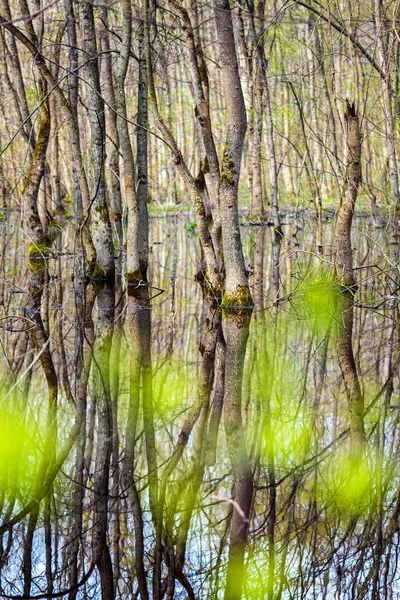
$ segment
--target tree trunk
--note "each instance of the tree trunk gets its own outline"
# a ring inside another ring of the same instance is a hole
[[[350,416],[351,443],[353,452],[357,454],[361,452],[365,441],[364,428],[364,402],[358,378],[352,345],[353,317],[353,299],[355,291],[355,281],[353,273],[353,256],[351,244],[351,226],[358,189],[361,182],[361,138],[358,117],[354,105],[347,104],[345,113],[346,129],[347,161],[345,180],[345,187],[340,207],[338,211],[335,232],[335,267],[336,279],[341,288],[341,293],[338,299],[339,312],[342,316],[342,321],[337,337],[337,355],[349,404]]]
[[[224,93],[227,106],[228,125],[220,177],[220,207],[224,262],[226,275],[223,305],[228,306],[252,306],[253,302],[250,293],[244,260],[240,235],[238,211],[238,187],[240,175],[240,168],[247,123],[246,113],[238,66],[232,19],[229,0],[214,0],[214,10],[217,29]]]
[[[91,198],[88,217],[97,259],[95,271],[91,274],[95,278],[103,278],[114,280],[115,269],[114,264],[114,252],[109,214],[107,202],[104,167],[105,163],[105,126],[104,103],[101,93],[95,28],[93,10],[93,2],[89,0],[80,5],[80,10],[83,33],[83,42],[89,58],[85,66],[87,100],[91,124],[91,151],[92,165]]]

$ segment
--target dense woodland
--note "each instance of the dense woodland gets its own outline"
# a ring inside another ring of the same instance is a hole
[[[399,598],[400,441],[399,346],[399,251],[400,1],[225,0],[0,0],[0,358],[0,598],[137,599],[383,600]]]

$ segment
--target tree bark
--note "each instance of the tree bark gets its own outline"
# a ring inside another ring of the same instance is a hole
[[[240,168],[247,125],[247,119],[238,65],[230,5],[228,0],[214,0],[214,11],[217,29],[224,94],[227,106],[228,125],[220,177],[220,207],[224,260],[226,276],[223,305],[230,306],[252,306],[252,300],[248,284],[240,236],[238,209],[238,187],[240,175]]]
[[[356,454],[360,454],[365,443],[364,424],[364,401],[358,377],[352,346],[353,318],[353,299],[355,292],[355,281],[353,271],[353,256],[351,244],[351,226],[358,189],[361,182],[361,137],[359,125],[359,119],[354,106],[348,103],[346,107],[345,117],[346,125],[347,162],[345,178],[345,187],[341,205],[338,211],[335,229],[335,270],[337,283],[342,287],[338,299],[338,306],[342,319],[337,336],[337,354],[349,405],[351,440],[352,451]]]
[[[83,41],[88,58],[85,67],[85,71],[87,100],[91,124],[91,143],[92,173],[90,214],[89,218],[91,233],[96,253],[96,270],[92,277],[114,280],[115,269],[114,264],[114,252],[109,214],[106,195],[105,174],[104,170],[105,162],[105,108],[103,98],[101,94],[96,37],[93,9],[93,0],[80,4],[80,11],[83,34]]]

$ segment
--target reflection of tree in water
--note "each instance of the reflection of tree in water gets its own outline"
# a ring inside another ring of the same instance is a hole
[[[311,272],[307,245],[302,244],[295,262],[286,260],[292,249],[284,240],[280,252],[280,305],[253,315],[243,375],[243,430],[231,426],[221,399],[232,388],[230,409],[235,416],[234,392],[247,326],[244,315],[239,324],[207,303],[201,312],[195,282],[185,275],[175,281],[175,337],[184,345],[170,351],[170,303],[165,293],[149,301],[153,289],[142,285],[146,297],[130,295],[120,318],[126,325],[116,330],[110,347],[114,302],[112,289],[80,282],[64,288],[64,314],[76,316],[76,328],[63,330],[68,379],[74,404],[59,403],[59,427],[57,451],[46,468],[45,485],[34,491],[45,447],[46,404],[40,390],[43,383],[40,371],[25,371],[23,362],[14,373],[13,405],[17,402],[30,428],[22,440],[16,437],[20,468],[13,453],[13,471],[2,472],[2,585],[4,594],[16,595],[6,574],[27,555],[27,530],[23,525],[40,501],[32,544],[32,596],[42,589],[64,590],[81,585],[68,595],[96,594],[96,543],[108,548],[110,556],[109,573],[122,597],[142,587],[150,596],[159,552],[161,593],[203,598],[222,593],[230,530],[240,539],[242,528],[249,528],[243,588],[244,597],[328,596],[339,591],[345,597],[357,597],[366,591],[396,584],[395,552],[399,506],[394,456],[397,444],[396,373],[398,363],[394,319],[395,301],[385,302],[378,312],[354,306],[353,348],[365,402],[365,453],[361,469],[348,453],[350,424],[335,353],[337,330],[342,323],[327,272],[318,268],[319,258]],[[182,258],[197,241],[185,234],[185,217],[170,221],[153,220],[149,239],[159,241],[155,258],[165,265],[152,280],[151,286],[168,290],[170,268],[181,274]],[[378,306],[387,274],[367,265],[357,299],[361,306]],[[238,495],[252,478],[254,487],[248,523],[235,502]],[[358,232],[356,261],[368,255],[368,237]],[[180,233],[176,257],[165,249],[172,231]],[[111,349],[108,391],[100,364]],[[159,350],[149,364],[149,350],[155,335],[148,332],[151,318]],[[56,372],[61,376],[62,358],[55,345],[52,354]],[[197,314],[203,314],[200,352],[196,345]],[[37,462],[29,478],[23,472],[30,454]],[[225,361],[230,361],[233,377],[226,386]],[[156,461],[158,480],[149,478],[151,460]],[[23,417],[10,413],[7,418],[13,428]],[[32,415],[40,411],[44,418],[31,428]],[[231,470],[230,452],[236,452],[236,472]],[[10,334],[23,349],[22,332]],[[153,414],[145,413],[153,396]],[[264,304],[274,301],[265,291]],[[369,287],[373,276],[380,287]],[[50,287],[50,302],[57,297]],[[291,277],[291,294],[285,294]],[[233,498],[229,491],[236,480]],[[238,524],[233,528],[234,510]],[[118,398],[118,410],[111,404]]]

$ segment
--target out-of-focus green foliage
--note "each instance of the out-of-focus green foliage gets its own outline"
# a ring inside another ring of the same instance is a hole
[[[171,417],[178,411],[184,410],[193,405],[196,399],[198,378],[196,364],[186,364],[182,361],[174,360],[159,359],[159,363],[154,359],[151,372],[148,372],[145,380],[143,369],[139,369],[140,359],[140,353],[130,347],[125,341],[121,339],[121,348],[119,356],[112,350],[110,361],[110,372],[111,378],[118,376],[120,380],[120,385],[125,397],[124,391],[128,392],[130,386],[136,387],[137,391],[143,395],[143,401],[147,402],[149,393],[151,393],[155,415],[157,417]],[[136,367],[131,371],[134,373],[132,381],[129,381],[130,373],[130,364],[133,359]],[[124,407],[127,398],[121,398],[120,407]],[[151,392],[146,388],[151,384]]]
[[[376,462],[373,456],[364,456],[363,459],[337,449],[330,458],[324,461],[319,471],[320,475],[319,480],[318,493],[321,502],[338,511],[342,517],[365,513],[369,511],[374,504],[375,500],[376,466]]]
[[[268,456],[274,455],[275,465],[284,469],[291,468],[303,462],[309,450],[312,439],[312,426],[311,415],[307,414],[306,410],[296,411],[296,407],[288,402],[284,405],[274,407],[271,413],[270,421],[264,429],[264,436],[265,444],[264,446],[265,458],[268,462]]]
[[[197,374],[194,365],[188,365],[182,364],[177,361],[172,362],[167,361],[154,373],[153,382],[153,393],[155,409],[156,413],[163,416],[172,415],[178,410],[183,410],[193,405],[196,399],[197,389]]]
[[[300,282],[293,295],[293,305],[298,315],[302,320],[304,324],[312,328],[318,337],[326,335],[327,331],[338,322],[340,307],[338,307],[338,300],[340,296],[340,289],[332,279],[331,272],[327,269],[317,269],[306,272],[306,274],[300,277]]]
[[[42,445],[40,433],[34,420],[30,418],[25,406],[11,394],[0,401],[0,492],[10,492],[18,497],[25,495],[33,486],[40,462]]]

